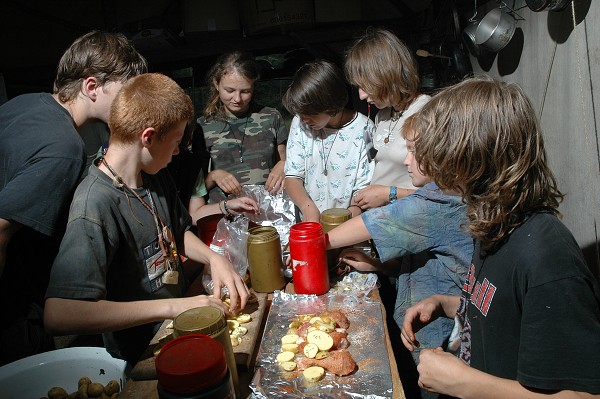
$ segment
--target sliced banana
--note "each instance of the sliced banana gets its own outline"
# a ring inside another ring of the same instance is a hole
[[[309,382],[317,382],[321,380],[324,376],[325,372],[324,368],[317,366],[311,366],[313,367],[309,367],[303,371],[303,375],[305,379]]]
[[[279,353],[276,357],[276,359],[278,363],[287,362],[293,361],[295,357],[295,353],[286,351]]]

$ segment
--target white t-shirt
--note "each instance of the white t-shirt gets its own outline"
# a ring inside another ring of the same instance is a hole
[[[373,145],[378,151],[374,159],[375,166],[371,184],[376,184],[403,188],[416,189],[413,185],[406,166],[403,163],[407,154],[406,141],[402,136],[402,127],[407,117],[415,113],[422,108],[424,104],[430,100],[430,96],[423,94],[416,98],[403,113],[401,117],[396,120],[392,120],[391,115],[391,107],[380,110],[376,117],[374,130],[372,134]],[[386,138],[388,138],[388,142],[384,143]]]
[[[356,116],[351,122],[339,129],[326,128],[316,131],[301,122],[297,115],[293,118],[287,143],[285,169],[286,177],[295,177],[303,180],[305,189],[321,213],[329,208],[345,208],[349,206],[353,193],[368,185],[371,180],[374,164],[368,162],[363,133],[368,121],[367,117],[357,112]]]

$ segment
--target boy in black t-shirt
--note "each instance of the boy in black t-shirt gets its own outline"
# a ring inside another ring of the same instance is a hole
[[[531,102],[517,85],[484,78],[472,78],[444,90],[434,97],[416,116],[416,129],[421,132],[415,143],[416,156],[424,173],[430,176],[443,188],[460,191],[467,206],[468,223],[466,227],[476,240],[475,251],[461,297],[435,295],[408,309],[402,329],[402,340],[410,351],[418,344],[414,334],[421,326],[440,316],[455,318],[462,322],[460,359],[437,348],[420,351],[419,385],[429,390],[462,398],[530,398],[551,395],[558,397],[594,397],[600,394],[600,294],[597,282],[586,266],[582,253],[571,233],[558,219],[558,204],[563,197],[547,164],[540,127]]]

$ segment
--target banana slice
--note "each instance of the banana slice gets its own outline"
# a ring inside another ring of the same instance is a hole
[[[293,361],[295,357],[295,353],[286,351],[279,353],[276,357],[276,359],[278,363],[287,362]]]
[[[325,372],[324,368],[317,366],[311,366],[313,367],[309,367],[303,371],[303,375],[305,379],[309,382],[317,382],[321,380],[324,376]]]

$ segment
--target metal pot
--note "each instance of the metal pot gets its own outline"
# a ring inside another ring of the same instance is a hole
[[[475,43],[479,46],[493,52],[497,52],[504,48],[509,43],[513,36],[516,28],[516,22],[513,17],[501,9],[495,8],[488,12],[483,18],[478,25],[475,34]]]
[[[572,0],[526,0],[527,6],[533,11],[537,12],[545,10],[554,11],[559,11],[565,8]]]
[[[478,25],[478,21],[474,21],[468,24],[462,32],[462,40],[471,55],[477,58],[480,54],[480,50],[479,46],[475,43],[475,33],[477,29]]]

